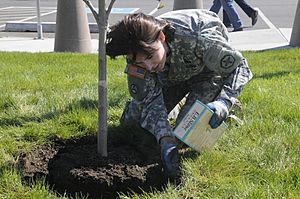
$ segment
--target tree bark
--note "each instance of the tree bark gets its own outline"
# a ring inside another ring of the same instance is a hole
[[[98,0],[99,12],[99,18],[98,23],[99,21],[98,27],[99,25],[99,42],[98,65],[98,80],[99,78],[98,85],[98,123],[97,152],[102,156],[107,157],[107,94],[106,71],[106,48],[105,43],[106,39],[107,21],[105,6],[105,0]]]
[[[106,57],[106,38],[108,22],[108,17],[114,4],[115,0],[111,0],[107,10],[106,11],[105,4],[105,0],[98,0],[98,14],[97,12],[89,0],[83,0],[90,9],[97,23],[99,31],[98,62],[98,123],[97,146],[97,153],[104,157],[107,157],[107,125],[107,112],[108,108],[107,101],[107,93],[106,70],[106,62],[107,64]]]

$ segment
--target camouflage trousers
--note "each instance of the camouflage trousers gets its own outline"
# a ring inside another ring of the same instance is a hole
[[[224,83],[223,78],[215,74],[210,73],[210,75],[205,74],[201,74],[194,76],[188,80],[179,82],[161,81],[160,77],[156,74],[150,74],[145,80],[145,87],[144,91],[147,92],[146,96],[141,100],[132,99],[132,100],[126,103],[124,111],[121,118],[121,124],[126,125],[143,128],[153,134],[159,143],[160,138],[167,136],[172,136],[172,130],[173,128],[170,124],[168,118],[168,114],[185,96],[186,98],[185,103],[181,109],[175,123],[178,124],[188,111],[192,105],[197,99],[204,103],[208,103],[214,100],[219,95]]]

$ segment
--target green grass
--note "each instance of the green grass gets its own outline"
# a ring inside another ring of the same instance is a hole
[[[246,86],[240,98],[243,104],[243,111],[237,114],[245,121],[245,125],[237,126],[233,122],[229,123],[230,128],[219,141],[213,150],[207,151],[200,155],[189,150],[183,158],[183,172],[182,183],[176,187],[171,184],[162,192],[144,193],[143,195],[121,196],[125,198],[255,198],[300,198],[300,49],[291,49],[262,52],[243,52],[254,74],[253,80]],[[32,184],[24,184],[15,165],[21,153],[27,152],[44,143],[50,142],[52,137],[68,138],[96,134],[97,130],[97,56],[62,53],[10,53],[0,52],[0,59],[0,163],[0,198],[66,198],[54,194],[42,180]],[[108,121],[109,127],[118,126],[124,104],[130,98],[127,89],[126,76],[123,72],[124,68],[124,59],[120,58],[116,60],[108,60],[108,89],[109,117]]]

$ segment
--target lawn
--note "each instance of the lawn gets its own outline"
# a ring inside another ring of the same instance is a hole
[[[200,154],[190,151],[190,156],[183,156],[182,166],[183,174],[181,184],[176,186],[171,183],[161,192],[149,192],[141,195],[121,196],[121,198],[247,198],[300,198],[300,49],[294,49],[258,52],[243,52],[254,74],[253,80],[247,85],[239,99],[243,105],[243,110],[236,114],[245,121],[245,125],[237,125],[233,122],[229,122],[230,127],[218,142],[214,149]],[[0,164],[0,198],[42,198],[67,198],[53,192],[49,186],[42,180],[32,183],[22,181],[18,166],[18,162],[20,155],[52,141],[54,137],[65,139],[97,134],[97,56],[66,53],[12,53],[0,52],[0,59]],[[124,72],[124,58],[108,61],[108,122],[109,127],[118,126],[124,103],[131,98],[127,90],[126,76]]]

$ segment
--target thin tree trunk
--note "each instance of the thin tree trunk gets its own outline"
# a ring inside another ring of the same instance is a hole
[[[106,37],[108,22],[108,17],[112,9],[113,5],[116,0],[111,0],[111,1],[106,11],[105,6],[105,0],[98,0],[98,14],[90,0],[83,0],[90,9],[97,23],[99,31],[98,62],[98,124],[97,147],[97,153],[104,157],[107,157],[107,125],[107,94],[106,71]]]
[[[106,39],[107,21],[107,15],[105,7],[105,0],[98,0],[99,12],[98,18],[99,17],[98,23],[99,21],[98,27],[99,25],[99,42],[98,65],[98,80],[99,78],[98,85],[98,125],[97,148],[97,152],[102,156],[107,157],[107,94],[106,71],[106,48],[105,43]]]

